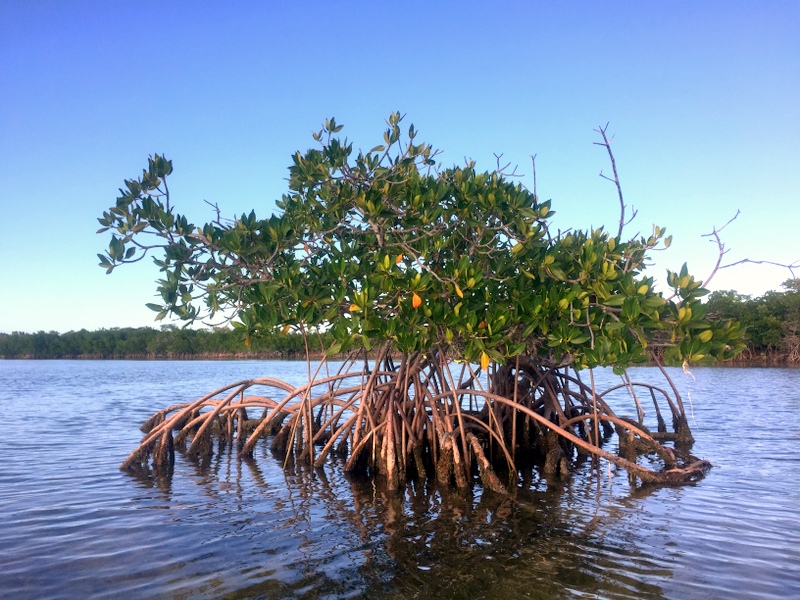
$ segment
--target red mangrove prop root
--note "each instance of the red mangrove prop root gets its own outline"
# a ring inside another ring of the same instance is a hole
[[[682,402],[672,381],[666,388],[624,379],[623,383],[598,392],[568,366],[545,366],[521,358],[486,373],[462,365],[457,379],[450,370],[455,365],[439,356],[403,355],[397,362],[385,348],[371,366],[366,361],[350,360],[335,374],[318,377],[319,368],[306,384],[297,387],[270,377],[235,382],[191,402],[174,405],[158,411],[141,426],[145,434],[137,448],[122,463],[121,470],[152,469],[168,473],[174,463],[176,450],[194,458],[208,458],[215,450],[215,438],[221,447],[236,448],[242,457],[251,457],[258,441],[271,437],[270,450],[285,463],[291,459],[320,467],[332,452],[344,459],[344,470],[382,479],[389,490],[397,490],[411,478],[435,478],[442,485],[464,489],[478,482],[494,493],[509,493],[517,483],[519,459],[539,464],[546,477],[566,477],[579,456],[608,461],[644,483],[681,484],[701,478],[712,465],[689,454],[685,447],[692,439]],[[632,416],[616,414],[607,399],[627,393]],[[635,390],[650,397],[655,408],[653,432],[644,422],[646,411]],[[667,431],[664,414],[672,414],[673,432]],[[609,444],[615,432],[618,440],[616,449]]]

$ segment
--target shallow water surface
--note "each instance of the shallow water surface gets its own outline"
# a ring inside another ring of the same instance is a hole
[[[468,498],[427,486],[409,486],[402,497],[386,493],[371,482],[347,479],[340,464],[331,461],[322,469],[284,468],[261,443],[253,460],[242,461],[224,451],[201,463],[178,457],[172,479],[139,479],[118,471],[118,465],[140,440],[139,425],[157,409],[196,397],[230,382],[268,374],[298,384],[306,380],[305,362],[244,362],[0,361],[0,402],[5,420],[0,445],[0,596],[12,598],[116,597],[235,598],[777,598],[800,597],[800,369],[696,369],[693,377],[672,371],[686,404],[696,442],[692,452],[716,465],[706,478],[693,485],[671,488],[633,489],[625,472],[584,461],[567,482],[549,482],[530,472],[513,499],[474,489]],[[656,369],[634,369],[633,380],[659,381]],[[617,382],[609,370],[597,374],[608,386]]]

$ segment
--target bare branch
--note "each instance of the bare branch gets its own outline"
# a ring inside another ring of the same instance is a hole
[[[781,263],[771,261],[761,260],[743,259],[732,263],[721,266],[720,269],[724,269],[746,263],[759,265],[763,264],[781,267],[788,269],[793,279],[798,277],[795,272],[795,269],[800,269],[800,259],[797,260],[789,264]]]
[[[736,214],[727,222],[722,227],[718,229],[715,226],[710,234],[705,234],[701,237],[709,237],[714,239],[708,240],[716,243],[718,248],[718,257],[714,267],[709,275],[703,283],[702,287],[705,288],[721,267],[722,261],[725,254],[729,251],[725,246],[721,239],[719,234],[739,216],[741,211],[737,209]]]
[[[607,136],[608,122],[605,127],[599,126],[595,131],[600,134],[603,140],[602,142],[594,142],[595,145],[603,146],[607,149],[613,172],[613,179],[600,172],[600,177],[614,183],[617,189],[620,205],[620,217],[619,222],[618,237],[621,237],[624,227],[628,224],[635,218],[637,211],[632,208],[632,213],[630,219],[625,220],[625,216],[626,206],[624,202],[623,195],[615,160],[611,147],[611,141],[613,141],[613,136],[610,141]]]
[[[503,155],[502,153],[498,155],[497,153],[493,153],[494,156],[496,160],[496,171],[499,173],[503,172],[505,169],[509,167],[511,163],[509,162],[505,164],[505,165],[501,167],[500,164],[500,159],[501,159]]]
[[[221,212],[219,207],[217,203],[213,203],[207,200],[204,200],[204,202],[213,208],[216,214],[216,220],[213,222],[218,225],[222,226],[221,219]]]
[[[167,212],[171,211],[170,210],[170,196],[166,177],[162,177],[162,182],[164,186],[164,191],[163,193],[165,197],[165,204]]]
[[[724,255],[729,252],[719,234],[729,225],[738,218],[741,212],[738,208],[736,214],[721,227],[719,228],[714,227],[711,233],[701,235],[704,237],[708,237],[712,243],[716,243],[718,248],[718,258],[712,271],[703,283],[702,287],[706,287],[719,270],[724,269],[743,264],[763,264],[787,268],[791,274],[792,278],[796,278],[795,269],[800,269],[800,259],[788,264],[765,260],[755,260],[747,258],[739,260],[735,262],[723,265],[722,263]]]
[[[511,166],[511,162],[506,163],[504,166],[500,167],[500,162],[503,155],[502,153],[500,154],[493,153],[496,160],[496,172],[500,175],[507,177],[523,177],[524,174],[517,173],[518,165],[515,165],[511,172],[505,171]]]

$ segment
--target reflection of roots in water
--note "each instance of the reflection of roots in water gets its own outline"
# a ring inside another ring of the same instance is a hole
[[[684,483],[700,478],[711,465],[684,451],[693,442],[680,396],[662,368],[674,396],[661,388],[624,379],[622,384],[599,393],[569,367],[547,366],[524,356],[488,372],[486,388],[468,364],[462,365],[457,379],[448,361],[420,354],[403,355],[397,365],[385,348],[370,368],[351,359],[335,375],[310,378],[310,382],[298,388],[276,379],[262,378],[233,383],[193,402],[175,405],[157,412],[141,427],[146,434],[139,446],[121,465],[122,470],[151,468],[168,476],[174,464],[175,449],[200,460],[213,456],[216,447],[236,449],[242,457],[251,457],[260,438],[271,437],[270,450],[287,465],[290,461],[321,467],[331,454],[343,459],[345,471],[382,479],[387,490],[399,490],[406,481],[435,479],[441,488],[452,486],[466,490],[477,477],[487,489],[504,494],[518,483],[522,467],[535,464],[547,477],[565,477],[581,457],[604,458],[643,483]],[[635,407],[637,418],[619,417],[603,398],[621,387],[628,391]],[[655,408],[658,430],[652,431],[643,424],[645,413],[636,390],[648,394]],[[671,414],[673,431],[668,431],[658,399],[665,402]],[[603,448],[616,431],[620,452],[611,452]]]
[[[225,448],[211,456],[181,462],[180,470],[200,484],[192,487],[209,498],[208,507],[237,508],[234,520],[275,539],[283,535],[301,539],[299,552],[308,552],[304,559],[292,564],[292,570],[301,577],[299,582],[281,582],[295,590],[346,555],[354,568],[345,581],[326,581],[327,589],[340,589],[342,597],[358,588],[360,597],[382,596],[380,592],[393,589],[394,597],[434,597],[433,591],[445,597],[476,597],[476,591],[499,585],[510,585],[510,594],[493,593],[490,597],[520,597],[519,579],[536,585],[534,597],[560,597],[572,583],[579,589],[603,589],[616,584],[599,568],[626,569],[624,550],[635,552],[636,539],[627,540],[632,525],[626,522],[626,504],[641,505],[640,499],[658,488],[649,485],[615,495],[612,502],[599,502],[595,492],[609,499],[610,484],[602,468],[598,470],[587,457],[575,463],[573,477],[556,481],[543,477],[537,465],[519,469],[522,485],[515,496],[487,492],[477,481],[464,490],[439,486],[435,478],[409,480],[398,490],[387,490],[385,481],[343,471],[341,459],[333,458],[322,469],[294,461],[276,472],[276,463],[266,460],[269,450],[260,444],[255,458],[241,457]],[[651,584],[636,582],[631,595],[659,596],[660,591]],[[585,552],[593,553],[593,563],[586,565]],[[234,495],[226,500],[220,496],[232,490]],[[610,544],[616,552],[607,553],[606,544]],[[263,586],[277,584],[273,579]]]

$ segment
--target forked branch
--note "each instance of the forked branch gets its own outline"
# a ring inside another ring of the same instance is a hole
[[[613,178],[607,176],[601,171],[599,176],[615,184],[617,189],[620,206],[620,215],[618,233],[618,237],[621,237],[625,225],[629,224],[637,215],[636,209],[632,207],[630,218],[626,221],[625,217],[626,211],[626,206],[624,200],[615,160],[611,147],[611,140],[607,136],[608,122],[605,127],[600,126],[595,131],[601,135],[603,142],[594,142],[594,144],[605,147],[608,153],[612,168]]]
[[[747,258],[723,265],[723,258],[729,251],[725,244],[721,238],[720,233],[740,216],[741,211],[737,210],[736,214],[730,219],[720,228],[714,227],[711,232],[702,236],[712,239],[708,240],[717,244],[718,250],[718,256],[714,267],[709,275],[703,283],[704,289],[708,285],[719,270],[747,263],[752,264],[763,264],[787,268],[790,272],[793,279],[797,277],[795,270],[800,268],[800,259],[788,264],[765,260],[755,260]]]

